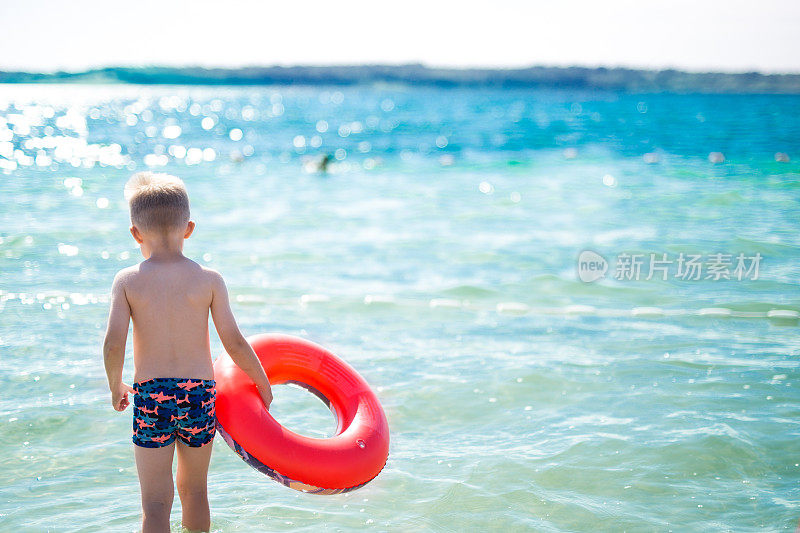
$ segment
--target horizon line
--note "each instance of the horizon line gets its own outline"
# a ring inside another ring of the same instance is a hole
[[[607,63],[603,64],[592,64],[570,63],[566,64],[546,63],[532,63],[524,65],[468,65],[436,64],[419,61],[407,61],[405,62],[353,62],[331,63],[249,63],[237,65],[219,65],[196,63],[182,63],[178,64],[162,63],[116,63],[100,64],[77,68],[29,69],[0,66],[0,73],[7,73],[41,75],[68,74],[73,75],[105,70],[122,69],[176,69],[229,70],[284,68],[331,68],[380,67],[384,68],[415,67],[429,70],[468,71],[521,71],[539,68],[556,69],[616,70],[657,73],[662,72],[673,72],[689,74],[719,74],[730,75],[757,74],[764,76],[800,75],[800,70],[763,70],[756,67],[744,67],[740,69],[692,68],[676,66],[639,66]]]
[[[739,72],[693,72],[675,69],[647,70],[624,67],[548,66],[540,65],[506,68],[461,68],[428,66],[422,63],[376,64],[239,66],[235,67],[181,66],[110,66],[74,71],[43,73],[20,71],[0,71],[0,84],[37,84],[116,83],[136,85],[181,85],[200,86],[223,85],[247,86],[280,85],[356,85],[380,83],[393,83],[447,87],[544,88],[560,88],[644,92],[667,92],[800,94],[800,74],[765,74],[757,71]]]

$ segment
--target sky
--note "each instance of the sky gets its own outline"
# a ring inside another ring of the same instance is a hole
[[[195,65],[208,66],[364,64],[423,63],[430,66],[477,67],[515,67],[538,65],[624,66],[638,68],[675,68],[694,71],[800,72],[800,3],[796,0],[643,0],[455,1],[445,0],[341,0],[290,2],[221,0],[140,0],[133,2],[102,0],[0,0],[0,69],[36,71],[73,70],[112,65]]]

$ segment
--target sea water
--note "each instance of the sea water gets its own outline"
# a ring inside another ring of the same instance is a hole
[[[322,497],[293,492],[252,470],[217,438],[210,468],[209,487],[214,531],[305,530],[473,531],[702,531],[794,530],[800,517],[800,339],[796,315],[800,308],[800,96],[636,94],[585,91],[385,86],[258,87],[24,86],[0,87],[0,529],[6,531],[135,531],[140,521],[138,486],[130,438],[132,413],[112,410],[100,353],[114,272],[139,260],[121,189],[132,172],[148,169],[173,173],[186,180],[197,229],[185,246],[186,256],[223,273],[243,333],[282,332],[314,340],[343,357],[369,381],[384,406],[391,430],[390,456],[382,473],[366,487],[348,494]],[[313,437],[331,434],[334,419],[312,395],[277,386],[273,413],[286,426]],[[130,345],[123,376],[132,381]],[[177,496],[171,524],[181,528]],[[223,350],[212,328],[213,356]],[[327,153],[330,161],[323,173],[318,162]]]

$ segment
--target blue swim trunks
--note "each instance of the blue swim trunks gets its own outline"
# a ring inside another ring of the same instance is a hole
[[[199,447],[213,440],[215,433],[215,380],[177,378],[154,378],[134,383],[133,443],[141,447],[155,448],[169,445],[177,438],[189,447]]]

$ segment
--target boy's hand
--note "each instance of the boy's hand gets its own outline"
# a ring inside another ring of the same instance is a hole
[[[112,396],[112,405],[116,411],[122,411],[127,408],[130,404],[128,397],[128,393],[135,393],[134,389],[130,386],[120,381],[120,384],[115,388],[111,390]]]
[[[269,385],[265,388],[258,387],[258,391],[267,410],[269,410],[270,405],[273,400],[273,396],[271,391],[271,387]]]

